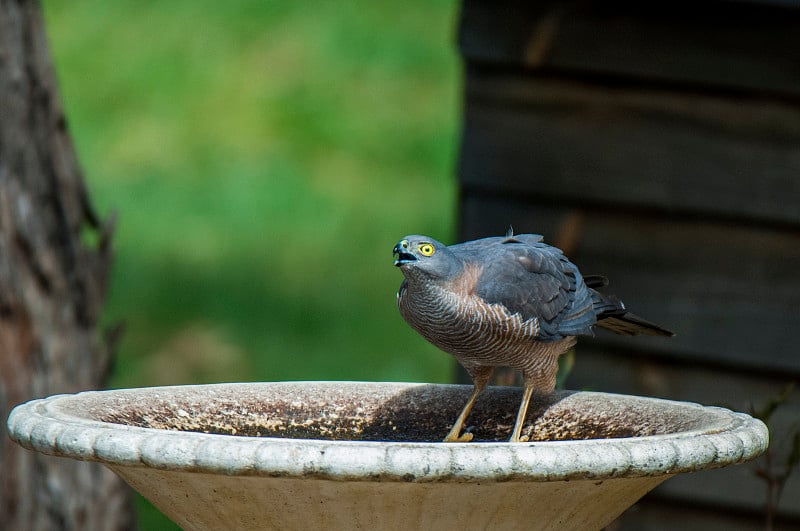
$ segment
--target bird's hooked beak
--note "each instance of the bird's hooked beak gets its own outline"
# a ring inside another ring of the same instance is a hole
[[[393,256],[395,257],[394,264],[397,268],[405,264],[413,262],[417,260],[415,256],[409,252],[409,244],[408,240],[401,240],[393,249]]]

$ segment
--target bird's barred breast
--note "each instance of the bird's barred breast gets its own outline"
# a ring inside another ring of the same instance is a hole
[[[542,347],[536,339],[539,332],[538,319],[523,319],[521,315],[511,312],[501,304],[489,304],[474,294],[465,295],[434,287],[421,292],[405,290],[397,297],[400,312],[408,323],[431,343],[454,356],[465,366],[509,366],[522,370],[529,365],[531,355]]]

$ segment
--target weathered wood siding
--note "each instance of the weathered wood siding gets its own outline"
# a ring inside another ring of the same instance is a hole
[[[607,274],[616,291],[636,313],[677,331],[677,338],[625,338],[602,333],[579,344],[577,363],[567,385],[724,405],[741,410],[765,403],[791,381],[800,381],[800,93],[800,4],[716,2],[671,3],[656,7],[624,2],[537,2],[504,4],[466,0],[462,10],[459,43],[465,62],[464,126],[459,163],[461,240],[503,233],[510,224],[519,232],[537,232],[564,249],[585,273]],[[755,464],[669,480],[615,524],[615,529],[761,529],[766,486],[754,473]],[[800,418],[800,390],[776,413],[772,425],[773,446],[783,455],[789,448],[778,448]],[[788,483],[779,509],[786,525],[800,524],[800,471]]]

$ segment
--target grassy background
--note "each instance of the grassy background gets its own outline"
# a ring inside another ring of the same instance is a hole
[[[118,214],[114,271],[104,319],[107,325],[122,320],[126,325],[111,385],[121,387],[203,382],[302,379],[450,381],[453,361],[414,334],[399,318],[393,297],[402,275],[391,266],[391,247],[406,233],[426,233],[445,241],[452,241],[455,189],[452,170],[457,141],[460,73],[454,42],[456,7],[454,1],[366,2],[122,1],[78,0],[70,2],[45,2],[45,19],[69,124],[95,205],[103,215]],[[142,529],[171,529],[170,523],[141,501]]]

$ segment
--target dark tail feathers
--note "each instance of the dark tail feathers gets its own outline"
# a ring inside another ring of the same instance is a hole
[[[674,336],[674,333],[656,324],[641,318],[627,310],[621,300],[614,296],[602,294],[592,289],[605,286],[608,282],[604,277],[592,276],[587,284],[592,290],[592,299],[597,320],[596,325],[621,335],[633,335]]]

